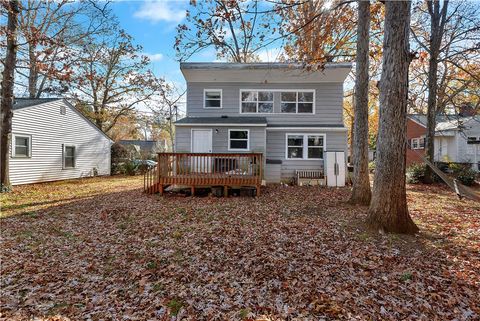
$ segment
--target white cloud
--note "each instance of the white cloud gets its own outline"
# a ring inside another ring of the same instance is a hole
[[[152,62],[157,62],[163,59],[164,58],[163,54],[159,53],[152,54],[148,53],[143,53],[143,55],[147,56],[150,60]]]
[[[147,20],[156,23],[163,21],[175,23],[179,23],[185,18],[186,14],[186,10],[180,7],[180,2],[164,1],[151,1],[145,2],[140,6],[139,10],[134,13],[134,17]]]
[[[278,61],[280,56],[284,53],[282,48],[271,48],[269,49],[259,50],[257,54],[261,62],[274,62]]]

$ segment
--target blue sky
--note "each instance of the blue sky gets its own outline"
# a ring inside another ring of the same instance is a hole
[[[181,86],[184,86],[184,81],[179,68],[179,64],[175,57],[175,51],[173,47],[175,39],[177,25],[185,21],[186,10],[190,7],[189,1],[179,0],[171,0],[139,1],[121,0],[111,3],[111,7],[118,18],[122,28],[135,38],[135,43],[143,46],[145,54],[151,58],[153,70],[157,76],[163,76],[169,81],[174,82]],[[212,61],[216,60],[215,50],[212,48],[203,51],[192,57],[189,61]],[[259,53],[262,60],[269,61],[277,55],[278,50],[271,48]]]

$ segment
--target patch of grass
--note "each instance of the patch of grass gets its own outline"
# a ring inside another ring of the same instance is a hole
[[[177,209],[177,213],[183,216],[187,214],[187,210],[184,208],[177,208],[176,211]]]
[[[177,230],[178,231],[174,231],[172,234],[172,237],[177,240],[181,239],[183,235],[182,232]]]
[[[244,308],[240,310],[238,314],[239,314],[240,319],[246,319],[248,316],[250,312],[250,310],[245,308]]]
[[[153,270],[157,268],[157,263],[154,261],[149,261],[146,265],[147,269]]]
[[[163,291],[165,288],[163,284],[159,282],[158,282],[154,284],[152,288],[153,292],[163,292]]]
[[[167,307],[170,308],[171,314],[172,316],[176,316],[179,312],[183,306],[185,304],[179,299],[173,299],[168,302]]]
[[[363,233],[358,234],[358,236],[357,236],[359,240],[364,241],[369,241],[371,239],[371,235],[370,234],[366,232],[361,232]]]
[[[404,282],[411,280],[413,276],[411,272],[406,272],[401,275],[400,280]]]

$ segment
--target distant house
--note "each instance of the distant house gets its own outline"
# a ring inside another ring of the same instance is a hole
[[[450,162],[470,164],[473,169],[479,170],[480,156],[480,116],[446,115],[439,115],[437,118],[437,124],[435,129],[434,152],[434,160],[438,162]],[[427,119],[425,115],[409,115],[407,123],[407,136],[409,144],[407,151],[407,166],[416,163],[423,162],[421,157],[425,152],[425,142]]]
[[[153,140],[120,140],[118,143],[124,146],[133,148],[136,153],[138,153],[138,157],[150,159],[155,159],[158,152],[164,152],[168,150],[168,145],[167,141],[163,139],[163,140],[159,141]]]
[[[107,136],[65,99],[58,98],[36,99],[27,99],[17,98],[13,106],[12,135],[10,154],[9,174],[12,185],[25,184],[110,174],[110,148],[113,141]]]

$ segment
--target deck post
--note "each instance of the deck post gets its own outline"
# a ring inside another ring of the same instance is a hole
[[[191,186],[191,196],[194,196],[195,192],[195,186]]]
[[[228,186],[224,186],[224,197],[228,197]]]
[[[163,195],[164,193],[164,188],[163,184],[159,184],[159,191],[160,195]]]
[[[256,187],[256,197],[260,196],[260,191],[261,187],[262,186],[258,185]]]

